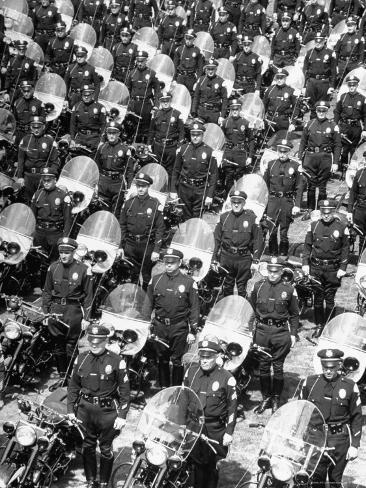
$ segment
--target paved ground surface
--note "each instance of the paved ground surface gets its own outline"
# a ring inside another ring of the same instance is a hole
[[[246,419],[238,423],[233,444],[228,457],[221,465],[220,488],[235,488],[241,486],[245,481],[249,481],[256,471],[256,463],[262,431],[260,427],[253,428],[248,425],[254,423],[265,423],[269,417],[269,413],[260,417],[253,413],[253,409],[260,399],[258,380],[255,377],[249,387],[248,396],[245,400],[246,411]],[[301,378],[313,373],[312,360],[314,348],[304,337],[309,334],[308,329],[313,325],[308,321],[312,314],[308,313],[302,319],[302,329],[300,333],[301,340],[291,352],[285,364],[286,374],[286,389],[283,400],[293,396]],[[135,428],[140,412],[135,409],[131,409],[126,427],[121,434],[115,441],[114,446],[116,458],[116,465],[129,460]],[[344,482],[345,488],[357,488],[366,487],[366,428],[365,430],[358,460],[349,464],[345,473]],[[13,389],[7,399],[6,404],[0,413],[0,423],[10,419],[16,421],[19,417],[16,402],[17,395],[25,395],[32,399],[39,401],[47,395],[47,391],[50,381],[44,382],[38,392]],[[357,291],[352,278],[347,278],[343,281],[342,286],[337,295],[337,304],[340,309],[351,311],[355,308]],[[77,456],[67,477],[57,482],[57,486],[62,488],[79,486],[84,481],[79,456]],[[298,217],[291,228],[291,241],[296,243],[303,242],[308,224],[303,222]],[[329,187],[329,196],[344,190],[339,181],[332,181]],[[350,265],[349,270],[355,270],[355,265]],[[358,261],[355,257],[354,262]]]

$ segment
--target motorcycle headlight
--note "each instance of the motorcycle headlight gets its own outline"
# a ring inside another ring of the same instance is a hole
[[[24,425],[17,427],[15,436],[18,443],[26,448],[35,444],[37,438],[35,430],[32,427],[25,425]]]
[[[169,469],[174,470],[178,470],[181,468],[182,464],[182,459],[177,455],[172,455],[167,461],[167,462]]]
[[[294,480],[296,484],[301,485],[307,485],[308,482],[309,484],[309,475],[306,471],[302,470],[301,470],[294,476]]]
[[[261,455],[258,459],[257,463],[258,463],[259,468],[264,471],[268,471],[270,468],[270,460],[268,456],[266,455]]]
[[[39,438],[38,441],[39,450],[42,452],[46,451],[49,445],[49,439],[47,437],[43,436]]]
[[[151,464],[158,466],[160,466],[165,463],[168,457],[168,455],[167,450],[163,447],[156,444],[146,450],[146,455],[147,461]]]
[[[145,444],[143,441],[139,440],[135,440],[133,443],[133,450],[137,453],[135,454],[139,455],[145,451]]]
[[[274,459],[271,463],[271,469],[273,477],[277,480],[283,482],[288,482],[293,476],[293,469],[291,465],[287,460],[283,459]]]
[[[3,424],[3,431],[8,435],[10,435],[14,433],[15,429],[15,424],[13,422],[9,421],[8,421]]]
[[[4,333],[6,337],[7,338],[11,340],[16,340],[20,338],[21,334],[21,328],[19,324],[17,322],[13,321],[9,321],[5,324],[4,329]]]

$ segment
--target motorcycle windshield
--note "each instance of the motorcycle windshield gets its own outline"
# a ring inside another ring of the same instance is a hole
[[[88,61],[95,69],[98,74],[102,79],[101,87],[103,88],[107,86],[110,80],[110,79],[114,64],[113,57],[109,50],[104,48],[100,46],[99,48],[94,48]]]
[[[66,85],[62,77],[54,73],[46,73],[41,76],[37,82],[35,88],[35,96],[45,104],[52,104],[53,108],[49,113],[47,110],[47,121],[51,121],[59,117],[62,111],[66,95]]]
[[[168,90],[173,79],[175,74],[175,69],[174,64],[172,60],[168,55],[164,54],[156,54],[152,58],[148,60],[147,64],[149,68],[155,71],[157,77],[160,82],[164,83],[164,89]]]
[[[26,56],[33,60],[37,70],[41,70],[43,68],[44,62],[44,54],[42,49],[37,43],[32,40],[29,40],[26,52]]]
[[[153,183],[149,188],[149,194],[153,197],[157,198],[162,206],[165,206],[169,191],[168,184],[168,176],[167,172],[163,166],[159,164],[155,163],[149,163],[143,167],[143,171],[147,174],[153,179]],[[126,199],[137,195],[137,189],[135,183],[133,182],[127,194]]]
[[[145,51],[149,54],[149,58],[153,58],[158,48],[159,44],[159,40],[158,36],[156,32],[153,28],[149,27],[143,27],[136,32],[133,36],[132,41],[138,48],[138,50]]]
[[[74,15],[74,8],[72,3],[71,0],[55,0],[55,6],[57,7],[58,11],[60,14],[62,19],[66,24],[66,31],[69,31],[71,28]]]
[[[267,71],[269,63],[270,55],[270,44],[267,38],[263,36],[260,35],[256,36],[255,35],[252,46],[252,51],[261,57],[262,61],[263,61],[262,68],[262,74],[266,71]]]
[[[342,20],[342,21],[335,25],[333,29],[331,29],[328,39],[327,43],[327,47],[332,50],[333,50],[336,44],[340,38],[342,34],[346,33],[347,31],[346,20]]]
[[[119,223],[116,217],[111,212],[105,211],[98,211],[91,215],[83,224],[78,234],[77,239],[78,243],[86,245],[89,254],[96,254],[97,251],[102,251],[106,256],[100,261],[94,259],[92,261],[92,271],[95,273],[103,273],[110,269],[115,260],[121,239],[121,232]]]
[[[355,313],[347,312],[337,316],[327,323],[318,342],[314,356],[314,366],[316,373],[321,373],[322,369],[320,359],[316,353],[322,349],[329,349],[336,348],[344,352],[343,361],[347,358],[356,358],[359,362],[359,367],[353,371],[347,374],[347,378],[349,378],[356,382],[362,377],[366,367],[366,319]]]
[[[243,191],[247,194],[247,198],[245,208],[251,209],[260,220],[262,217],[268,202],[268,189],[266,184],[262,177],[258,174],[248,174],[239,179],[234,186],[235,190]],[[228,198],[225,203],[223,208],[223,212],[231,210],[231,205],[230,198]]]
[[[70,30],[70,35],[74,40],[75,45],[81,46],[86,48],[88,53],[88,57],[90,56],[94,47],[96,43],[97,39],[96,33],[94,29],[90,24],[84,23],[79,23]]]
[[[5,27],[6,29],[5,36],[9,38],[13,42],[17,40],[24,40],[28,41],[33,36],[34,30],[32,19],[25,14],[18,13],[16,20],[10,17],[5,17]]]
[[[295,66],[298,66],[301,70],[303,69],[304,61],[306,54],[309,50],[314,49],[315,45],[315,44],[314,40],[310,41],[306,44],[307,45],[301,47],[298,58],[297,59],[295,63]]]
[[[86,156],[77,156],[66,163],[60,175],[57,185],[60,187],[64,187],[76,197],[75,193],[78,191],[77,198],[74,198],[74,205],[72,211],[73,214],[79,213],[87,208],[92,198],[97,186],[99,179],[99,171],[95,162],[90,158]]]
[[[244,298],[237,295],[231,295],[223,298],[214,305],[209,314],[201,334],[202,339],[206,336],[212,335],[217,337],[222,345],[223,349],[227,351],[227,359],[224,363],[224,368],[231,371],[237,369],[246,357],[253,339],[252,328],[254,314],[251,304]],[[229,353],[231,344],[240,345],[235,355]]]
[[[305,78],[304,74],[302,70],[299,66],[286,66],[285,70],[287,70],[289,74],[287,77],[286,81],[286,85],[290,86],[290,87],[294,88],[294,94],[295,96],[299,96],[301,92],[305,85]]]
[[[111,110],[118,111],[117,117],[117,121],[121,123],[124,119],[126,115],[128,105],[130,96],[129,91],[125,84],[121,82],[113,80],[114,81],[109,81],[108,85],[102,89],[98,97],[98,101],[103,104],[107,111],[110,115]]]
[[[225,143],[225,136],[221,128],[217,124],[213,123],[206,123],[205,126],[205,131],[203,135],[203,142],[206,144],[214,151],[222,150]]]
[[[209,33],[205,32],[196,32],[196,37],[194,41],[194,45],[199,48],[206,61],[210,59],[213,55],[214,49],[214,42],[212,37]]]
[[[355,76],[359,78],[360,80],[359,85],[358,83],[357,91],[363,95],[366,96],[366,69],[362,67],[359,67],[349,72],[349,76]],[[343,83],[340,88],[337,97],[337,101],[338,101],[343,93],[345,93],[349,91],[348,86],[344,79]]]
[[[219,58],[218,60],[217,75],[221,77],[225,81],[224,85],[226,88],[229,96],[231,95],[234,84],[235,78],[235,70],[233,64],[227,59],[223,58]]]
[[[14,138],[14,134],[16,129],[16,123],[14,115],[8,110],[0,108],[0,140],[6,140],[12,142]]]
[[[4,10],[3,11],[4,18],[9,18],[17,20],[23,15],[27,16],[29,10],[27,0],[1,0],[0,5],[0,9]]]
[[[261,129],[263,126],[264,112],[265,114],[263,103],[259,96],[254,93],[249,93],[240,97],[240,101],[242,105],[241,110],[241,116],[247,120],[251,128]]]
[[[187,87],[181,84],[173,84],[171,87],[172,99],[171,103],[172,107],[179,111],[181,113],[183,121],[186,122],[190,113],[191,105],[191,96]]]
[[[175,233],[172,240],[171,247],[178,249],[184,254],[183,263],[187,266],[192,278],[198,281],[204,278],[210,268],[211,260],[214,247],[214,236],[212,228],[204,221],[198,218],[193,218],[179,225],[178,229]]]
[[[21,203],[14,203],[3,210],[0,214],[0,261],[9,264],[19,264],[27,255],[31,247],[33,240],[33,235],[35,231],[35,218],[31,208]],[[9,252],[9,245],[14,249],[19,249],[19,252]]]
[[[18,187],[19,185],[16,184],[13,179],[3,173],[0,173],[0,191],[1,191],[8,188],[12,188],[14,189]]]
[[[162,464],[173,455],[178,456],[184,461],[188,456],[193,448],[202,431],[203,425],[203,412],[202,405],[198,397],[189,387],[177,386],[164,389],[151,398],[144,409],[137,426],[137,433],[136,438],[145,442],[146,452],[147,459],[152,461],[153,455],[159,453],[159,464]]]
[[[264,430],[260,446],[260,454],[268,456],[270,459],[271,466],[277,466],[279,470],[285,471],[291,473],[291,478],[301,470],[305,470],[310,476],[314,473],[325,448],[326,438],[325,421],[319,409],[311,402],[304,400],[295,400],[284,405],[273,414],[269,420]]]
[[[108,327],[113,329],[118,332],[123,332],[127,330],[136,332],[137,336],[136,340],[132,342],[123,343],[122,348],[119,352],[123,351],[123,355],[128,355],[132,356],[138,353],[144,346],[148,337],[150,329],[150,321],[143,320],[142,315],[142,307],[146,299],[146,294],[138,285],[127,283],[120,285],[109,294],[103,307],[101,322]]]

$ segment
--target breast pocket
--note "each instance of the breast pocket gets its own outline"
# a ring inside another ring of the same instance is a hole
[[[224,399],[222,394],[219,390],[216,392],[212,392],[207,393],[206,408],[206,410],[210,411],[220,411],[220,406],[221,408],[224,404]]]
[[[287,301],[281,300],[276,300],[274,309],[275,307],[276,312],[281,313],[285,313],[287,309]]]
[[[53,282],[53,287],[55,292],[57,293],[61,293],[62,289],[62,282],[63,281],[54,279]]]
[[[114,373],[113,371],[111,374],[101,374],[100,379],[100,384],[102,388],[104,387],[105,389],[112,388],[113,388],[115,382]]]
[[[272,299],[267,300],[258,300],[257,303],[257,308],[260,313],[270,313],[274,311],[274,300]]]
[[[99,379],[97,374],[90,374],[86,375],[80,375],[81,381],[81,386],[90,390],[94,392],[98,390],[99,388]]]

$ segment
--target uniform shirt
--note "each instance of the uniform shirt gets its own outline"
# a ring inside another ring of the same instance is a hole
[[[88,318],[90,313],[93,297],[93,289],[90,268],[85,264],[74,259],[70,265],[63,265],[60,261],[56,261],[49,266],[46,277],[42,299],[42,306],[45,313],[49,313],[51,309],[52,298],[64,298],[74,300],[76,304],[78,301],[85,311],[84,318]]]
[[[7,71],[5,75],[5,84],[4,89],[7,90],[10,88],[17,86],[23,81],[31,81],[35,82],[37,78],[37,71],[34,65],[34,61],[26,56],[17,55],[9,59],[7,67]]]
[[[189,22],[190,28],[193,28],[198,31],[202,30],[202,26],[206,26],[208,27],[213,18],[214,10],[213,3],[209,0],[198,0],[192,3],[190,8],[191,12],[191,17],[190,15]]]
[[[51,4],[46,7],[44,7],[41,5],[35,9],[32,18],[34,26],[35,32],[44,30],[49,31],[55,31],[56,23],[61,20],[61,16],[58,12],[57,6]]]
[[[45,116],[45,110],[42,102],[38,98],[34,97],[27,99],[22,96],[15,101],[13,109],[13,113],[15,117],[18,127],[26,128],[34,116]]]
[[[202,142],[198,144],[189,143],[181,146],[178,150],[175,164],[173,169],[171,181],[171,192],[176,193],[180,177],[186,177],[184,178],[203,180],[205,181],[206,192],[207,196],[212,198],[214,193],[218,172],[217,162],[215,158],[212,154],[212,149],[204,143]]]
[[[129,187],[134,175],[134,166],[129,147],[119,140],[114,144],[112,144],[108,141],[99,146],[95,157],[95,161],[101,170],[112,171],[120,171],[124,176]]]
[[[74,45],[74,40],[69,36],[62,37],[64,38],[55,37],[51,39],[47,46],[45,54],[45,62],[51,65],[58,64],[65,64],[71,62]]]
[[[254,52],[245,53],[244,51],[239,52],[233,62],[234,67],[236,76],[235,77],[234,88],[240,88],[243,81],[244,83],[252,80],[255,84],[255,89],[259,90],[261,83],[262,76],[261,72],[263,63],[262,59]]]
[[[132,197],[125,202],[122,208],[120,217],[121,233],[121,247],[123,247],[130,236],[144,236],[147,240],[150,236],[154,244],[154,252],[159,252],[162,244],[162,239],[165,229],[162,211],[163,209],[158,199],[148,195],[142,198],[137,197]]]
[[[198,77],[200,77],[202,73],[204,62],[204,58],[201,52],[198,47],[194,46],[190,46],[182,45],[183,46],[178,46],[174,53],[174,58],[173,62],[179,75],[182,71],[187,71],[191,74],[194,74]]]
[[[202,403],[205,420],[211,423],[216,420],[218,423],[222,423],[226,426],[225,431],[228,435],[233,435],[236,423],[237,411],[237,400],[236,381],[230,372],[219,366],[208,372],[202,370],[198,364],[191,364],[185,374],[184,381],[184,385],[192,389],[197,395]]]
[[[330,16],[333,12],[338,13],[342,13],[347,17],[357,13],[359,7],[359,3],[353,0],[331,0],[330,3],[329,8]]]
[[[289,122],[290,124],[292,119],[297,117],[299,110],[297,106],[297,100],[294,94],[294,89],[286,84],[281,86],[275,85],[269,87],[266,91],[263,98],[263,102],[265,110],[268,115],[272,117],[285,116],[289,118]]]
[[[57,148],[53,138],[49,135],[45,134],[37,137],[31,133],[25,135],[21,141],[20,141],[18,153],[18,168],[17,170],[18,178],[24,178],[24,172],[31,172],[31,168],[37,168],[38,170],[44,167],[48,167],[53,170],[59,170],[59,164]]]
[[[196,114],[199,107],[205,108],[205,103],[212,104],[213,108],[208,110],[219,111],[221,116],[225,116],[227,111],[228,101],[227,90],[224,84],[225,83],[223,79],[217,75],[210,77],[203,75],[198,80],[195,85],[191,112]]]
[[[239,34],[246,30],[259,30],[262,35],[266,34],[265,33],[266,21],[266,11],[264,7],[259,3],[250,3],[242,10],[239,21],[239,26],[238,30]]]
[[[114,61],[113,73],[118,74],[121,70],[125,69],[130,70],[134,67],[137,50],[137,46],[135,44],[131,43],[126,44],[121,41],[113,46],[112,51],[111,50]]]
[[[121,29],[125,27],[129,27],[128,17],[120,11],[117,15],[111,13],[105,16],[103,19],[100,32],[99,41],[101,44],[105,38],[113,38],[115,43],[120,40],[120,33]]]
[[[147,19],[152,19],[153,15],[158,16],[159,9],[156,0],[131,0],[129,11],[129,22],[131,23],[134,18]]]
[[[301,38],[300,34],[294,27],[290,27],[286,29],[280,27],[275,33],[271,43],[271,54],[270,59],[274,59],[273,58],[275,54],[279,54],[292,55],[297,57],[300,51],[301,43],[300,45]]]
[[[158,104],[158,99],[160,91],[160,87],[159,80],[157,79],[155,71],[147,67],[141,70],[137,68],[133,69],[130,73],[126,80],[126,85],[129,91],[131,99],[133,99],[136,97],[143,97],[145,101],[152,100],[155,106],[159,105]]]
[[[226,119],[225,119],[222,125],[222,129],[225,135],[226,139],[226,146],[230,149],[232,145],[240,145],[245,146],[248,153],[248,157],[252,157],[254,152],[255,140],[253,136],[252,131],[249,127],[247,120],[241,117],[236,117],[230,116]]]
[[[263,178],[268,188],[269,192],[291,192],[295,194],[295,206],[300,207],[302,195],[302,184],[301,186],[302,178],[298,170],[298,163],[289,158],[283,162],[279,159],[269,161],[267,168],[265,171]]]
[[[289,12],[295,12],[293,11],[300,12],[301,10],[302,4],[301,0],[274,0],[273,8],[273,12],[278,13],[279,9],[281,11],[287,10]]]
[[[268,279],[257,281],[254,285],[250,300],[256,316],[259,321],[267,319],[278,320],[288,320],[290,324],[290,329],[291,335],[296,335],[299,324],[299,309],[297,295],[295,288],[290,284],[281,280],[275,283],[271,283]]]
[[[328,23],[328,14],[324,11],[324,7],[317,4],[308,4],[303,10],[300,22],[300,32],[304,33],[310,30],[317,32],[321,32],[325,35],[328,35],[329,30]]]
[[[329,222],[325,222],[321,219],[310,224],[305,239],[305,243],[303,257],[303,265],[309,265],[312,257],[313,258],[324,260],[338,260],[340,264],[339,268],[345,271],[348,263],[349,247],[349,231],[347,225],[339,220],[338,218],[334,218]]]
[[[229,21],[223,22],[218,21],[214,23],[209,31],[214,41],[215,47],[229,47],[234,54],[236,52],[237,40],[237,31],[236,27],[233,23]]]
[[[183,19],[175,14],[173,15],[165,15],[161,22],[159,24],[157,34],[158,34],[159,42],[162,43],[165,41],[173,41],[176,43],[180,43],[183,38],[185,27],[183,24]]]
[[[64,79],[66,84],[67,90],[80,90],[85,85],[94,85],[95,89],[96,97],[99,92],[100,86],[100,79],[94,67],[87,62],[81,63],[76,62],[70,65],[67,70]]]
[[[358,204],[362,204],[362,206],[366,206],[366,172],[364,168],[357,171],[353,181],[348,200],[348,212],[353,212],[354,206]]]
[[[320,75],[321,76],[329,79],[330,86],[334,88],[336,80],[336,67],[337,65],[335,52],[325,47],[321,49],[312,49],[307,52],[304,59],[304,65],[303,69],[305,76],[305,84],[309,78],[315,78]]]
[[[81,0],[78,10],[78,21],[81,22],[94,23],[94,21],[102,19],[105,13],[107,8],[105,3],[99,0]]]
[[[309,376],[304,383],[300,395],[302,399],[310,401],[316,405],[321,412],[327,424],[333,424],[338,423],[350,425],[351,435],[351,445],[357,449],[360,445],[362,430],[362,415],[360,393],[357,384],[349,378],[339,375],[330,382],[322,374]]]
[[[260,256],[263,245],[263,238],[262,233],[258,224],[256,216],[252,210],[248,209],[244,209],[239,214],[232,211],[226,212],[220,215],[220,219],[215,228],[214,234],[215,246],[212,259],[217,260],[222,249],[230,252],[230,247],[234,247],[252,253],[253,259],[258,260]]]
[[[315,118],[307,123],[304,128],[301,139],[298,153],[301,160],[306,150],[313,150],[318,147],[320,152],[324,151],[333,153],[333,160],[334,164],[338,164],[342,147],[339,129],[336,123],[326,118],[322,120]]]
[[[84,352],[78,356],[74,364],[72,375],[68,386],[67,407],[68,413],[74,413],[75,406],[81,393],[102,398],[114,397],[116,403],[115,406],[117,411],[118,417],[125,419],[128,413],[130,398],[130,390],[126,362],[117,354],[106,349],[101,355],[95,355],[90,351]]]
[[[158,110],[153,116],[150,125],[147,144],[151,145],[152,141],[160,142],[164,142],[163,139],[168,139],[177,143],[183,141],[184,137],[184,125],[181,114],[180,112],[172,107]]]
[[[147,290],[147,300],[144,309],[144,316],[150,319],[152,310],[155,310],[156,316],[166,318],[173,319],[177,321],[184,321],[189,320],[190,327],[193,333],[196,332],[199,316],[199,302],[196,282],[189,276],[178,270],[175,274],[171,275],[165,272],[154,276],[149,283]]]
[[[356,92],[352,93],[343,93],[337,103],[334,112],[334,120],[337,124],[340,121],[348,124],[347,119],[357,120],[362,121],[364,127],[366,127],[366,110],[365,97],[360,93]]]
[[[106,121],[106,110],[104,106],[98,102],[92,101],[88,104],[83,101],[80,101],[73,107],[70,122],[70,134],[72,139],[74,139],[78,131],[83,130],[92,130],[101,134],[103,133]]]
[[[342,61],[348,60],[354,63],[362,63],[364,56],[364,38],[357,32],[352,34],[346,33],[342,34],[340,38],[337,42],[334,48],[337,58],[337,63],[339,60]]]
[[[44,222],[50,223],[51,222],[57,223],[62,222],[64,235],[67,236],[70,231],[72,223],[71,210],[71,200],[65,191],[57,187],[56,187],[50,191],[48,191],[43,188],[37,190],[33,196],[31,203],[31,208],[35,216],[37,223]]]

